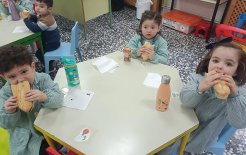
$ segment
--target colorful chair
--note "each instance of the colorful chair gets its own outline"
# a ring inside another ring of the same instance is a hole
[[[223,129],[219,136],[217,140],[213,142],[211,146],[209,148],[208,152],[211,152],[216,155],[223,155],[223,153],[225,149],[225,145],[234,134],[236,131],[236,129],[232,127],[228,124],[223,128]]]
[[[46,152],[50,155],[62,155],[52,147],[51,146],[47,148],[46,147]],[[66,155],[77,155],[77,154],[70,150],[69,150]]]
[[[0,139],[0,155],[8,155],[10,154],[9,150],[10,152],[9,147],[9,136],[7,130],[6,130],[2,128],[0,128],[0,136],[1,134]]]
[[[207,37],[210,24],[210,22],[208,21],[204,21],[204,20],[200,22],[196,27],[194,35],[195,37],[199,37],[200,36],[204,39]],[[213,33],[216,27],[216,24],[214,22],[212,29],[212,31]]]
[[[246,21],[246,12],[242,13],[239,17],[239,18],[237,22],[237,27],[239,28],[243,28],[244,24]]]
[[[223,153],[225,149],[225,145],[234,134],[236,131],[236,129],[232,127],[228,124],[226,124],[226,125],[222,130],[219,136],[218,135],[218,139],[213,142],[206,152],[211,152],[215,155],[223,155]],[[178,153],[178,149],[180,148],[176,149],[169,155],[177,155]]]
[[[59,48],[53,51],[47,52],[44,54],[45,70],[46,73],[49,73],[49,61],[52,60],[60,60],[61,57],[74,58],[74,52],[76,51],[78,54],[81,61],[82,61],[82,55],[79,49],[78,40],[79,42],[79,32],[78,34],[79,28],[79,24],[77,21],[72,29],[71,34],[71,39],[70,43],[68,42],[62,42]]]
[[[220,40],[221,36],[228,37],[232,37],[233,40],[240,42],[245,44],[246,42],[246,30],[245,30],[235,27],[223,24],[219,24],[216,29],[216,39],[219,40]]]

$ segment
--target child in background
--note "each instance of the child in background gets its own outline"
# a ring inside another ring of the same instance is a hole
[[[30,14],[34,14],[33,6],[33,2],[32,4],[31,0],[14,0],[15,4],[16,4],[16,8],[19,13],[25,11],[23,10],[27,10]],[[0,12],[1,12],[5,15],[7,16],[10,15],[8,7],[8,0],[0,0],[1,1],[0,6]]]
[[[198,129],[193,132],[185,150],[193,153],[200,154],[208,149],[213,142],[219,135],[224,127],[228,124],[233,127],[239,129],[246,127],[246,90],[244,86],[243,86],[246,82],[246,55],[240,47],[235,45],[231,43],[223,43],[215,46],[210,52],[206,54],[202,61],[199,64],[196,70],[196,74],[192,74],[190,80],[183,88],[180,94],[180,98],[184,106],[188,107],[193,108],[197,116],[199,121],[199,125]],[[225,81],[225,83],[230,89],[230,93],[227,100],[218,99],[215,95],[213,86],[221,80]],[[164,154],[165,148],[164,151],[159,154]]]
[[[35,33],[40,32],[42,33],[42,40],[44,51],[44,52],[48,52],[56,49],[59,48],[60,44],[60,33],[58,29],[58,27],[54,18],[52,14],[53,0],[36,0],[35,6],[35,10],[37,14],[38,15],[26,15],[28,16],[24,17],[24,21],[26,25],[31,31]],[[36,56],[40,61],[40,62],[44,64],[44,61],[42,53],[40,49],[36,52]]]
[[[50,76],[44,73],[39,73],[35,72],[35,64],[33,61],[32,55],[29,53],[25,46],[15,45],[9,45],[0,48],[0,74],[8,81],[0,90],[0,127],[7,129],[9,133],[10,137],[10,154],[13,155],[17,154],[30,155],[34,155],[45,154],[45,149],[48,145],[41,134],[34,129],[33,124],[38,112],[42,108],[50,108],[54,109],[62,106],[63,98],[63,94],[59,89],[58,85],[51,80]],[[11,85],[24,81],[24,80],[29,82],[31,86],[31,90],[25,94],[25,101],[32,101],[34,105],[31,111],[27,113],[22,111],[18,108],[17,101],[17,97],[13,95],[11,89]]]
[[[141,18],[139,27],[138,32],[134,37],[130,39],[129,44],[128,42],[127,47],[131,49],[133,59],[134,58],[142,57],[141,56],[142,54],[146,52],[151,63],[157,63],[168,64],[168,54],[167,43],[159,33],[160,33],[160,28],[162,19],[160,15],[160,14],[153,12],[149,11],[145,11],[142,15],[142,18]],[[154,45],[154,49],[147,48],[143,47],[143,45],[147,40],[150,44]]]

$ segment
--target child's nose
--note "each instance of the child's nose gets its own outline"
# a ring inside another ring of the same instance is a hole
[[[18,80],[18,84],[19,83],[25,80],[24,78],[19,78]]]
[[[223,64],[219,63],[217,66],[217,70],[220,71],[222,71],[223,68]]]

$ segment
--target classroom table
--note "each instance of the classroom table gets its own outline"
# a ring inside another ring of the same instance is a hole
[[[193,110],[182,106],[179,97],[175,97],[171,98],[170,105],[166,112],[160,112],[155,109],[155,101],[157,88],[153,88],[142,85],[148,73],[158,73],[159,75],[168,74],[171,78],[170,86],[173,92],[180,92],[183,85],[179,75],[179,71],[175,68],[161,64],[152,64],[147,62],[143,62],[137,59],[131,59],[130,64],[123,61],[123,52],[115,52],[105,56],[115,60],[120,65],[112,72],[100,73],[92,63],[97,59],[92,59],[87,61],[81,62],[77,64],[79,72],[80,82],[81,89],[85,89],[95,93],[86,110],[85,111],[63,107],[55,110],[47,109],[41,109],[34,123],[35,128],[43,134],[51,145],[51,139],[55,140],[79,154],[98,155],[136,155],[153,154],[164,148],[183,137],[179,154],[181,155],[191,132],[195,130],[199,124],[198,120]],[[67,87],[67,83],[64,68],[60,68],[54,80],[59,84],[60,88]],[[77,142],[73,139],[85,128],[89,128],[91,132],[90,138],[86,141],[82,142]]]
[[[41,51],[44,55],[44,53],[42,42],[41,33],[34,33],[30,31],[26,32],[18,33],[12,33],[17,26],[25,26],[25,24],[23,21],[23,20],[14,21],[10,21],[5,19],[4,20],[0,20],[0,47],[5,46],[3,45],[13,44],[17,44],[28,45],[36,41],[38,42],[41,49]]]

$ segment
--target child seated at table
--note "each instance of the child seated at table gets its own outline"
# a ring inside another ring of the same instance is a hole
[[[20,13],[24,11],[25,10],[27,10],[30,14],[34,14],[33,5],[32,1],[30,0],[14,0],[16,7],[17,11]],[[1,12],[6,16],[10,15],[8,7],[8,0],[0,0],[1,1],[0,6],[0,14]]]
[[[227,124],[237,129],[241,129],[246,127],[246,90],[244,86],[246,82],[246,53],[238,46],[231,43],[222,43],[217,45],[209,52],[205,56],[201,61],[196,69],[196,73],[192,74],[189,82],[185,85],[181,91],[180,96],[182,103],[185,107],[193,108],[199,121],[199,127],[192,133],[185,150],[193,153],[200,154],[207,150],[209,147],[216,139]],[[157,154],[167,154],[171,147],[166,149]],[[218,87],[223,93],[219,95]],[[174,144],[171,148],[174,148]]]
[[[59,32],[57,24],[52,14],[53,0],[36,0],[35,6],[35,10],[37,14],[38,15],[27,15],[24,17],[24,21],[26,25],[31,31],[35,33],[40,32],[42,33],[42,40],[44,51],[45,52],[53,51],[54,50],[58,48],[59,48],[60,44],[60,32]],[[44,63],[44,59],[42,53],[40,49],[39,48],[37,52],[36,50],[36,56],[40,61],[43,65]]]
[[[0,90],[0,127],[7,129],[10,136],[10,154],[13,155],[17,154],[30,155],[34,155],[45,154],[45,148],[48,146],[42,135],[34,129],[33,123],[38,113],[41,108],[49,108],[53,109],[61,107],[63,102],[63,93],[59,89],[58,85],[51,80],[50,76],[44,73],[39,73],[35,72],[35,64],[32,55],[30,54],[25,46],[17,45],[8,45],[0,48],[0,75],[5,78],[7,82]],[[24,81],[28,81],[32,89],[24,94],[24,100],[28,101],[33,102],[32,109],[28,112],[21,111],[16,102],[20,103],[19,97],[14,96],[11,89],[11,85],[12,86]]]
[[[162,19],[160,14],[158,13],[153,12],[149,11],[145,11],[142,15],[139,26],[137,34],[132,38],[130,40],[126,47],[130,48],[132,53],[132,58],[137,58],[141,57],[147,61],[151,62],[152,63],[157,63],[168,64],[168,52],[167,43],[160,34],[161,23]],[[146,45],[145,47],[146,43],[150,43],[150,47],[149,49]]]

